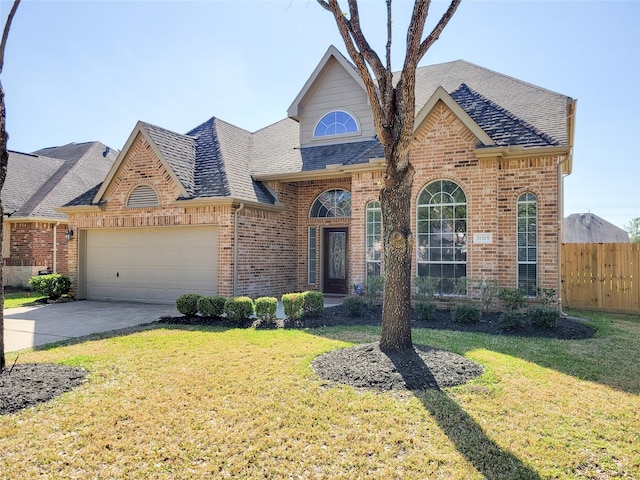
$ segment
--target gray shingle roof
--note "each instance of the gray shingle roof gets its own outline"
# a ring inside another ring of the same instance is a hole
[[[564,237],[563,241],[566,243],[629,243],[629,236],[626,231],[614,225],[598,216],[591,213],[585,214],[572,214],[564,219]]]
[[[59,147],[53,147],[39,150],[33,155],[20,154],[12,152],[10,156],[7,179],[1,196],[7,206],[14,205],[12,216],[20,218],[34,218],[65,219],[66,215],[55,211],[55,208],[62,206],[103,179],[111,167],[118,153],[98,141],[78,144],[74,143]]]
[[[416,70],[416,112],[420,110],[440,85],[449,93],[453,92],[463,83],[484,97],[560,143],[560,145],[567,145],[567,104],[570,98],[566,96],[522,81],[462,60],[421,67]]]
[[[501,146],[518,145],[533,147],[534,146],[557,146],[559,142],[534,127],[473,90],[463,83],[459,88],[452,92],[451,96],[497,145]]]

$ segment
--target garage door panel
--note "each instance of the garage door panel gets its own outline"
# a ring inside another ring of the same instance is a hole
[[[87,231],[86,260],[86,298],[101,300],[115,300],[138,301],[158,303],[173,303],[178,296],[184,293],[193,292],[212,295],[216,293],[217,271],[217,227],[165,227],[153,229],[108,229]]]

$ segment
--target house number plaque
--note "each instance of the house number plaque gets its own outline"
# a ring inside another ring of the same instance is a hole
[[[491,233],[474,233],[473,236],[473,243],[476,244],[492,244],[493,242],[493,234]]]

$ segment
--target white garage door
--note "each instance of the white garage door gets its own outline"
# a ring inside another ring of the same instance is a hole
[[[86,236],[86,298],[97,300],[114,300],[172,304],[179,295],[186,293],[198,293],[212,295],[216,293],[218,244],[216,227],[166,227],[149,229],[118,229],[88,230]]]

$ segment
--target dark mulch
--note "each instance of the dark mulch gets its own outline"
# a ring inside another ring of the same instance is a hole
[[[412,390],[437,389],[466,383],[482,373],[482,367],[467,359],[454,353],[416,344],[413,349],[394,353],[381,351],[377,343],[373,343],[330,352],[315,359],[312,366],[321,378],[358,387],[379,390],[404,389]],[[9,365],[0,375],[0,414],[7,414],[48,401],[82,384],[86,377],[86,371],[64,365],[50,364],[18,364],[13,367]],[[540,329],[527,325],[520,330],[504,331],[499,328],[498,314],[483,314],[481,322],[477,324],[460,324],[452,322],[450,312],[439,309],[431,322],[424,322],[414,318],[411,325],[416,328],[442,329],[503,335],[512,335],[566,339],[582,339],[592,337],[595,332],[593,328],[575,319],[563,317],[555,329]],[[195,316],[169,317],[162,318],[158,323],[190,325],[209,325],[227,328],[313,328],[344,325],[381,325],[381,308],[367,308],[361,317],[351,317],[341,305],[324,309],[322,316],[297,320],[280,320],[277,324],[248,321],[240,324],[217,318]]]
[[[9,365],[4,371],[0,372],[0,415],[5,415],[46,402],[84,383],[87,375],[86,370],[65,365],[44,363],[28,363],[24,364]]]

